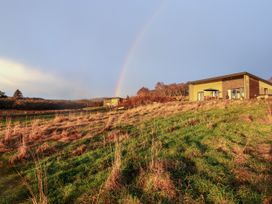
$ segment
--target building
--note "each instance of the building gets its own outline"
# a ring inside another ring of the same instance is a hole
[[[272,96],[272,83],[268,81],[247,72],[242,72],[238,73],[216,77],[210,78],[194,81],[189,82],[189,101],[200,101],[212,99],[248,99],[267,96]]]
[[[113,97],[111,98],[105,98],[103,102],[103,105],[106,107],[117,107],[120,103],[121,101],[122,103],[122,98],[118,97]]]

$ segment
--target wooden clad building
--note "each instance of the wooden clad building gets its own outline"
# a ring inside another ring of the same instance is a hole
[[[272,95],[272,83],[259,77],[254,75],[247,72],[239,72],[241,73],[236,73],[222,76],[205,79],[194,81],[189,82],[189,97],[190,101],[200,101],[212,99],[247,99],[256,98],[262,96],[267,97]]]
[[[119,97],[113,97],[111,98],[105,98],[103,102],[103,105],[106,107],[117,107],[120,103],[120,101],[121,103],[123,99]]]

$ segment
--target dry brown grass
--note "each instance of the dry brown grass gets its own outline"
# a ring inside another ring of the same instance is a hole
[[[64,121],[65,121],[65,117],[61,115],[56,115],[53,121],[55,122],[53,123],[60,123]]]
[[[115,144],[115,148],[114,161],[111,170],[111,171],[104,185],[103,190],[106,191],[115,190],[120,188],[121,186],[121,163],[122,165],[121,158],[121,144],[117,140]]]
[[[270,144],[259,144],[257,147],[257,151],[260,156],[264,159],[272,162],[272,145]]]
[[[29,140],[31,141],[35,141],[39,139],[41,135],[40,132],[41,134],[40,124],[40,120],[36,120],[32,121],[31,127],[31,131],[29,135]]]
[[[104,139],[104,147],[107,144],[111,143],[115,143],[118,139],[119,142],[122,142],[124,140],[129,138],[129,137],[128,133],[122,133],[122,132],[118,130],[114,130],[114,131],[109,132],[107,136]]]
[[[236,144],[233,144],[232,148],[232,152],[234,157],[234,162],[237,164],[242,164],[246,162],[247,158],[247,156],[244,152],[245,148],[243,148]]]
[[[20,132],[21,128],[22,128],[20,123],[18,122],[16,122],[13,129],[13,133],[11,134],[15,135],[19,133],[20,135]]]
[[[22,137],[22,141],[21,144],[18,148],[18,150],[17,154],[16,154],[10,158],[9,162],[11,163],[9,164],[13,164],[17,161],[20,161],[27,158],[27,152],[28,148],[26,144],[26,139],[23,135]]]
[[[111,129],[113,125],[114,121],[114,117],[110,116],[109,116],[107,120],[105,122],[104,129],[101,131],[107,131]]]
[[[234,169],[233,173],[234,173],[236,180],[241,184],[249,183],[253,180],[254,176],[254,174],[248,170],[244,168],[239,167],[239,168]]]
[[[268,119],[269,122],[272,122],[272,101],[269,101],[267,105],[267,109]]]
[[[46,142],[44,143],[36,149],[36,153],[39,154],[51,154],[57,151],[55,149],[54,147],[50,147],[48,143]]]
[[[33,204],[48,204],[48,200],[46,195],[48,190],[47,184],[47,180],[46,171],[39,162],[39,161],[35,159],[35,175],[38,188],[38,194],[33,193],[35,192],[32,188],[29,181],[20,173],[18,171],[18,174],[21,178],[23,184],[27,189],[30,195],[30,198],[29,198]]]
[[[10,121],[9,119],[6,123],[5,133],[4,140],[6,142],[8,142],[12,135],[12,134],[11,119]]]
[[[165,170],[164,163],[159,161],[153,161],[150,165],[150,166],[147,172],[142,171],[140,174],[140,184],[145,192],[152,194],[156,192],[160,194],[163,197],[170,199],[174,199],[177,195],[174,183],[173,182],[170,177],[169,173]]]
[[[153,138],[151,149],[151,160],[148,167],[147,171],[142,170],[141,168],[140,177],[140,185],[143,189],[146,192],[151,194],[155,193],[155,192],[160,194],[163,197],[170,199],[174,199],[177,195],[176,189],[174,184],[170,177],[170,174],[166,171],[166,167],[165,166],[166,162],[159,161],[158,158],[159,153],[162,147],[161,143],[156,141],[155,142]]]
[[[130,196],[132,195],[127,195],[126,197],[122,199],[122,204],[141,204],[140,200],[136,197]]]
[[[227,143],[228,142],[224,139],[220,138],[220,139],[214,141],[214,143],[216,147],[216,149],[222,152],[223,152],[227,153],[229,150]]]
[[[57,115],[51,120],[34,120],[32,123],[23,125],[18,122],[12,125],[10,121],[7,121],[5,128],[0,131],[3,136],[2,142],[5,146],[2,145],[2,150],[4,151],[8,150],[12,151],[18,149],[20,150],[22,157],[25,153],[26,147],[21,145],[21,138],[24,137],[27,141],[29,148],[35,147],[49,141],[69,142],[75,140],[85,137],[85,138],[89,138],[102,132],[107,131],[111,131],[120,124],[134,125],[159,117],[164,117],[171,114],[201,108],[212,108],[210,103],[220,106],[220,102],[196,103],[174,102],[169,102],[164,105],[157,103],[150,104],[145,106],[141,106],[123,111],[117,111],[113,110],[105,113],[78,114],[61,115]],[[105,143],[113,143],[114,138],[110,133],[105,139]],[[189,125],[195,125],[200,121],[196,121],[192,120],[188,121]],[[124,139],[129,135],[123,134]],[[83,132],[88,134],[80,134]],[[168,131],[173,131],[174,129],[170,130]]]
[[[0,143],[0,153],[4,153],[9,151],[9,150],[8,147],[7,149],[5,145],[1,140]]]
[[[84,144],[83,144],[79,146],[74,150],[72,151],[72,155],[79,156],[83,154],[87,149],[87,146]]]
[[[104,189],[107,190],[112,190],[117,189],[119,188],[121,184],[120,183],[121,169],[120,171],[121,165],[121,151],[119,145],[119,143],[116,143],[115,152],[115,157],[113,165],[109,176],[106,182],[105,181]]]
[[[268,197],[264,199],[263,204],[271,204],[272,202],[272,196],[268,196]]]
[[[199,119],[191,118],[190,119],[189,118],[187,122],[186,122],[188,126],[194,126],[200,123],[200,120]]]
[[[243,121],[248,122],[250,122],[248,123],[253,122],[253,120],[254,120],[252,115],[246,114],[248,115],[243,115],[239,118]]]

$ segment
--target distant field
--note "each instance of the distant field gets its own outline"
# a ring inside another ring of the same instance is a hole
[[[99,111],[103,111],[106,109],[102,105],[102,100],[54,100],[35,99],[29,98],[18,99],[12,98],[0,98],[0,123],[4,123],[8,120],[12,119],[12,122],[19,120],[21,121],[25,120],[40,119],[52,118],[56,115],[65,115],[73,113],[80,113],[84,112],[87,113]]]
[[[38,119],[31,122],[24,122],[6,123],[0,130],[0,203],[29,203],[31,197],[46,199],[51,203],[226,203],[270,203],[272,199],[272,105],[264,101],[211,101],[203,103],[191,103],[171,102],[163,104],[157,103],[127,110],[77,114],[59,115],[48,120]],[[23,184],[25,178],[33,194]]]

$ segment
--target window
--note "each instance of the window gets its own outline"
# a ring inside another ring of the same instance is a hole
[[[219,97],[219,91],[212,91],[212,96],[215,97]]]
[[[264,94],[267,95],[268,93],[268,88],[264,88]]]
[[[239,99],[244,98],[244,89],[242,88],[238,88],[234,89],[228,90],[228,95],[229,99]]]
[[[197,96],[198,101],[203,101],[204,99],[204,92],[198,92],[198,98]]]

